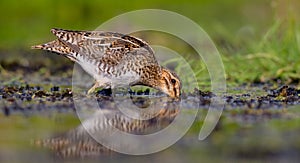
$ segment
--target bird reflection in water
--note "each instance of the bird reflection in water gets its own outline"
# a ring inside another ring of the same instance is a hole
[[[98,97],[97,101],[101,109],[96,108],[92,115],[86,119],[77,127],[65,133],[50,138],[39,140],[35,140],[35,145],[51,149],[57,155],[63,157],[77,157],[96,156],[108,154],[112,154],[112,151],[99,143],[94,137],[103,137],[110,136],[110,134],[114,134],[115,130],[137,135],[145,135],[157,132],[163,129],[172,123],[172,122],[179,113],[179,101],[175,101],[167,97],[150,98],[148,97],[131,97],[130,99],[126,99],[122,102],[118,104],[118,102],[101,98]],[[125,100],[131,100],[131,103],[141,110],[135,114],[133,118],[128,116],[126,110],[123,113],[122,109],[116,109],[121,106],[126,107],[124,104],[130,102]]]

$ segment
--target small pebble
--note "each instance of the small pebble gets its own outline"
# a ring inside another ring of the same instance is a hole
[[[57,86],[55,86],[50,89],[51,92],[55,91],[59,91],[61,89]]]

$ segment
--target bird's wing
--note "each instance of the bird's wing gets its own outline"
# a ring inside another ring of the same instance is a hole
[[[155,58],[153,49],[144,41],[138,38],[131,36],[119,33],[114,32],[92,31],[75,31],[59,29],[52,29],[51,32],[62,42],[80,55],[82,55],[88,59],[99,59],[104,56],[117,55],[115,54],[121,55],[125,55],[129,53],[132,54],[139,54],[139,51],[143,51],[143,53],[147,52],[148,61],[157,63]]]

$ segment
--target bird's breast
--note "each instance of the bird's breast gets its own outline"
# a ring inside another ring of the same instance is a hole
[[[128,61],[127,65],[126,63],[114,65],[109,65],[111,64],[101,61],[102,60],[90,59],[90,60],[83,57],[78,57],[78,62],[85,71],[95,79],[99,81],[104,80],[109,80],[113,87],[116,87],[129,86],[133,84],[138,83],[140,80],[140,75],[137,70],[136,68],[132,67],[134,65],[131,65]]]

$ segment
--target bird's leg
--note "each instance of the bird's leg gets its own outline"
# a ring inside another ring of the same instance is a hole
[[[97,82],[88,90],[87,94],[89,95],[93,93],[96,89],[97,88],[99,87],[99,83]]]
[[[100,81],[96,81],[96,83],[88,90],[87,94],[89,94],[89,95],[95,92],[96,89],[100,87],[105,88],[109,88],[109,83],[105,83]]]

